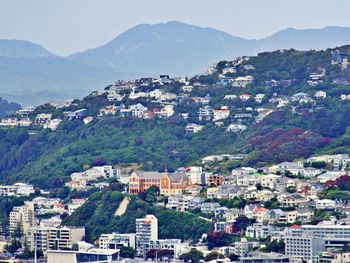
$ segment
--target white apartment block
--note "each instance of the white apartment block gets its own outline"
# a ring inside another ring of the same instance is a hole
[[[154,241],[158,240],[158,222],[157,218],[153,215],[147,215],[143,218],[136,219],[136,248],[138,255],[143,256],[145,256],[148,251],[148,249],[150,241]]]
[[[15,206],[9,215],[9,227],[10,233],[14,233],[19,229],[25,233],[27,232],[28,228],[34,225],[34,203],[32,202],[25,202],[23,206]]]
[[[34,250],[35,249],[43,251],[49,250],[67,250],[71,249],[74,244],[82,240],[85,235],[85,227],[69,227],[65,226],[61,227],[34,226],[30,228],[29,227],[26,238],[27,240],[27,244],[30,250]]]
[[[136,234],[132,233],[122,234],[116,233],[113,233],[109,234],[102,234],[99,239],[99,247],[102,249],[118,249],[121,247],[132,247],[134,250],[136,247]]]
[[[198,166],[191,166],[186,173],[190,180],[192,184],[196,184],[200,185],[204,184],[204,176],[202,167]]]

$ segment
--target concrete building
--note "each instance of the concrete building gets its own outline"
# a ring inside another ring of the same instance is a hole
[[[147,215],[145,216],[147,217],[143,218],[136,219],[136,249],[139,256],[145,256],[148,251],[149,251],[149,247],[150,241],[154,241],[158,240],[158,222],[157,218],[153,215]]]
[[[47,251],[47,262],[52,263],[60,263],[64,262],[71,263],[85,262],[104,263],[111,263],[119,261],[119,250],[106,250],[95,248],[91,248],[86,251],[67,251],[51,250]]]
[[[325,241],[321,238],[316,237],[307,235],[308,236],[284,236],[285,248],[285,254],[292,257],[301,259],[304,261],[315,263],[318,262],[318,254],[325,251]]]
[[[124,246],[127,247],[132,247],[134,250],[136,247],[136,234],[132,233],[122,234],[116,233],[112,233],[110,234],[102,234],[99,239],[99,247],[102,249],[117,249]]]
[[[34,203],[32,202],[25,202],[23,206],[15,206],[9,215],[9,230],[11,234],[15,234],[14,233],[19,230],[24,232],[23,233],[27,232],[28,228],[34,225]]]

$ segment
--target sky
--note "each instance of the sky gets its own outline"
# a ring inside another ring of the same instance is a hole
[[[350,27],[350,20],[349,16],[350,0],[0,0],[0,39],[21,39],[40,44],[53,53],[63,56],[103,45],[114,38],[119,34],[140,23],[146,23],[155,24],[174,20],[199,26],[216,28],[236,36],[247,38],[261,38],[286,28],[321,28],[327,26],[345,26]]]

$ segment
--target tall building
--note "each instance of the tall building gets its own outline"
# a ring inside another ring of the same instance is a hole
[[[67,250],[72,248],[73,244],[77,242],[82,240],[85,235],[85,227],[69,227],[65,226],[61,227],[50,227],[39,225],[41,226],[34,226],[29,228],[26,237],[28,247],[32,252],[34,249],[38,250],[45,251],[49,249],[54,250]]]
[[[136,246],[137,254],[140,256],[145,256],[149,249],[150,243],[150,241],[154,241],[158,240],[158,222],[157,218],[153,215],[146,215],[146,217],[144,218],[136,219]]]
[[[20,206],[15,206],[9,215],[9,230],[11,234],[15,234],[17,230],[18,231],[22,231],[24,233],[26,233],[28,229],[28,228],[34,225],[34,203],[32,202],[25,202],[24,205]]]
[[[301,259],[308,262],[317,263],[318,261],[318,254],[325,251],[325,241],[321,238],[311,236],[307,235],[308,236],[285,236],[284,240],[285,244],[285,255]]]

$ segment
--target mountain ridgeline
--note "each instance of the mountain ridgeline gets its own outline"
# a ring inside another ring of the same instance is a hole
[[[190,76],[204,71],[211,65],[220,60],[229,60],[242,55],[254,55],[259,52],[293,48],[299,50],[322,49],[344,45],[350,43],[350,29],[342,27],[328,27],[321,29],[309,29],[305,30],[289,29],[283,30],[271,36],[257,40],[249,40],[233,36],[224,32],[210,28],[204,28],[177,22],[170,22],[152,25],[141,24],[121,34],[103,46],[73,54],[65,58],[54,55],[40,46],[26,41],[10,40],[0,40],[0,75],[2,80],[0,84],[0,96],[27,105],[33,104],[38,105],[44,102],[77,97],[81,98],[87,93],[100,88],[106,83],[121,79],[168,74],[172,76]]]

